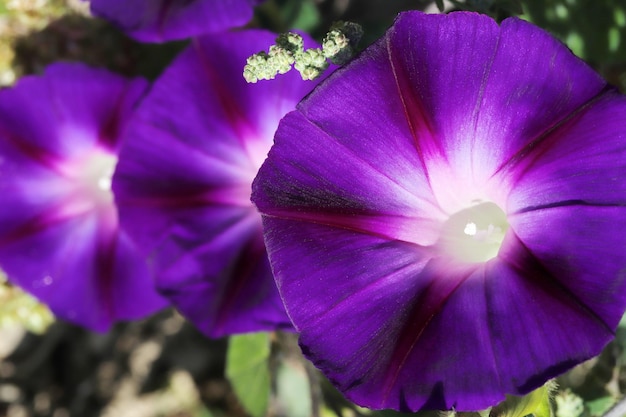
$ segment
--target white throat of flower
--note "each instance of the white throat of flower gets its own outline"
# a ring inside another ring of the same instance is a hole
[[[80,192],[84,198],[90,199],[97,206],[113,204],[113,194],[111,188],[112,178],[117,161],[117,157],[113,155],[103,152],[97,152],[92,154],[82,162],[79,171],[77,173],[77,179],[80,185]]]
[[[497,256],[509,226],[507,220],[505,212],[497,205],[491,202],[483,202],[464,209],[452,215],[443,225],[440,243],[445,254],[463,262],[476,263],[485,262]]]

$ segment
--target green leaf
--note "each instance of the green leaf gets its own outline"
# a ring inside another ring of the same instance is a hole
[[[320,23],[321,17],[318,9],[314,0],[284,0],[281,5],[279,1],[279,8],[277,12],[279,15],[284,27],[284,31],[288,30],[297,29],[307,32],[311,32]]]
[[[234,336],[230,337],[226,363],[226,375],[243,406],[254,417],[261,417],[265,415],[268,407],[270,392],[270,378],[268,362],[270,351],[269,333],[254,333]]]
[[[443,12],[445,9],[444,1],[442,0],[435,0],[436,5],[440,12]]]
[[[321,17],[317,8],[314,3],[310,0],[306,0],[301,3],[301,7],[299,13],[295,19],[292,23],[292,27],[295,29],[299,29],[303,31],[312,31],[319,23]]]
[[[506,400],[494,407],[490,413],[490,417],[524,417],[530,415],[537,417],[553,417],[551,402],[551,398],[556,384],[552,381],[548,381],[545,385],[526,395],[521,397],[515,396],[507,396]]]
[[[623,328],[626,329],[626,314],[624,314],[619,323],[619,328]]]
[[[304,367],[301,362],[286,360],[282,360],[278,367],[276,377],[278,400],[285,412],[285,415],[292,417],[310,417],[312,408],[311,389],[309,380]]]
[[[337,412],[329,408],[324,404],[323,403],[320,409],[320,417],[341,417]]]
[[[207,408],[203,407],[197,411],[194,414],[193,412],[193,417],[214,417],[214,416]]]
[[[588,402],[586,404],[589,410],[589,413],[593,416],[602,416],[615,404],[616,400],[610,396],[601,397]]]

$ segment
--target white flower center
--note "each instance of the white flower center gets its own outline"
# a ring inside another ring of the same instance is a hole
[[[459,260],[466,262],[485,262],[497,256],[506,232],[509,226],[504,211],[494,203],[484,202],[470,207],[453,214],[444,225],[439,243],[445,253]]]
[[[113,200],[113,194],[111,188],[112,178],[117,161],[117,157],[108,153],[102,152],[94,152],[74,168],[73,175],[78,184],[78,193],[86,201],[90,201],[97,206],[106,206],[112,204]]]

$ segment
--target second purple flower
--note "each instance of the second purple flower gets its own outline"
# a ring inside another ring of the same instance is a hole
[[[248,56],[274,43],[275,35],[264,31],[245,31],[195,39],[155,84],[129,128],[127,146],[122,149],[113,184],[122,223],[145,251],[156,275],[158,288],[205,334],[215,337],[236,333],[292,327],[274,283],[263,241],[260,217],[250,201],[251,184],[270,147],[278,121],[316,84],[302,81],[296,72],[284,75],[271,83],[246,84],[241,73]]]

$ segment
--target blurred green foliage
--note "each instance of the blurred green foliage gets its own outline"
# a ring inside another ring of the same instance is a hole
[[[521,16],[546,29],[567,44],[574,53],[585,60],[597,70],[612,83],[624,89],[626,85],[626,1],[622,0],[523,0],[524,14]]]
[[[524,0],[524,16],[534,23],[548,30],[565,41],[574,53],[593,64],[600,65],[622,64],[626,62],[626,2],[622,0]]]
[[[226,362],[226,375],[242,404],[252,417],[263,417],[267,412],[270,394],[270,378],[268,361],[270,354],[270,348],[269,333],[256,333],[239,335],[230,337],[229,346]]]

